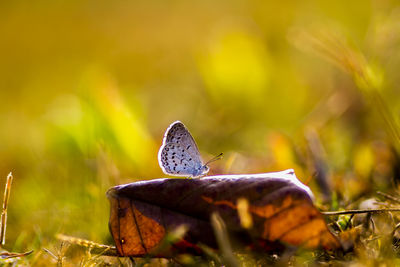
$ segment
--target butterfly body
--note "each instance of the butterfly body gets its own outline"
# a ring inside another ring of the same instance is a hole
[[[189,131],[187,129],[179,120],[171,124],[164,135],[163,143],[159,151],[158,156],[159,165],[165,174],[176,176],[194,177],[198,177],[206,175],[210,168],[205,164],[203,164],[199,151],[195,142]]]

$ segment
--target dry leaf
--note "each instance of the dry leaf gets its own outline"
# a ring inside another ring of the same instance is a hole
[[[241,175],[229,175],[211,176],[198,179],[159,179],[132,183],[111,188],[107,194],[111,204],[110,229],[120,256],[142,256],[150,254],[157,256],[167,256],[174,252],[200,254],[201,250],[196,244],[201,243],[213,248],[218,248],[210,221],[210,216],[213,212],[217,212],[225,223],[230,235],[247,248],[266,251],[279,251],[284,249],[286,245],[310,248],[336,249],[340,247],[338,239],[329,231],[321,214],[313,205],[311,191],[296,178],[293,170],[272,173]],[[168,251],[157,250],[158,245],[162,242],[169,232],[182,225],[186,226],[187,231],[181,239],[173,241]],[[252,227],[248,229],[243,229],[238,211],[238,200],[247,199],[248,203],[247,212],[251,215]]]

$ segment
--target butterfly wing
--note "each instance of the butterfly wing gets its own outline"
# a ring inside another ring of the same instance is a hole
[[[193,138],[185,126],[180,121],[176,121],[167,129],[163,140],[163,144],[160,149],[158,157],[160,166],[165,174],[180,176],[190,176],[195,177],[203,175],[208,172],[208,167],[204,166],[196,144]]]
[[[165,145],[161,151],[159,158],[160,165],[164,173],[172,175],[181,176],[196,176],[197,171],[196,170],[202,167],[202,166],[186,153],[181,145],[177,144],[170,143]]]

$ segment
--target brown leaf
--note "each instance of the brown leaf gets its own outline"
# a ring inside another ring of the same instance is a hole
[[[176,251],[197,254],[201,253],[201,249],[196,244],[201,243],[213,248],[217,247],[212,227],[210,223],[210,215],[216,211],[221,217],[230,233],[241,245],[251,249],[270,251],[278,251],[284,249],[286,245],[299,246],[310,248],[336,249],[340,247],[339,241],[329,231],[321,214],[313,205],[311,191],[296,178],[293,169],[281,172],[272,173],[241,175],[229,175],[211,176],[198,179],[159,179],[116,186],[110,189],[107,194],[111,203],[110,230],[120,256],[143,256],[149,254],[161,256],[167,256]],[[183,238],[173,241],[168,251],[161,251],[157,250],[158,245],[163,241],[167,234],[181,225],[186,225],[187,231]],[[248,200],[247,212],[251,215],[251,228],[244,230],[238,211],[238,200]]]

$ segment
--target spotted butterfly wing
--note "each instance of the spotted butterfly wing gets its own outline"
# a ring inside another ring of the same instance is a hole
[[[158,155],[159,165],[165,174],[177,176],[196,177],[202,176],[208,173],[209,169],[208,166],[204,165],[196,144],[193,138],[185,126],[180,121],[176,121],[169,126],[164,136],[163,142]]]

